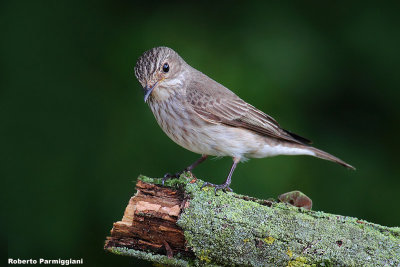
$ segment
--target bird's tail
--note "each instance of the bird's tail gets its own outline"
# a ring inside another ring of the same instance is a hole
[[[345,167],[350,169],[355,170],[355,168],[349,164],[338,158],[326,152],[316,148],[312,147],[308,147],[309,150],[313,152],[314,152],[316,157],[334,162],[339,164]]]

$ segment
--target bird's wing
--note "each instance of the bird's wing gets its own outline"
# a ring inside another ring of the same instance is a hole
[[[306,144],[312,143],[307,139],[299,136],[281,128],[275,119],[247,103],[223,86],[224,92],[219,88],[211,93],[204,90],[187,90],[186,95],[186,99],[197,115],[202,119],[212,123],[221,124],[248,129],[258,134],[297,143]]]

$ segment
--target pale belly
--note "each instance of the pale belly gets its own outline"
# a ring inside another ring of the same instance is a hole
[[[192,111],[188,111],[177,103],[174,105],[166,105],[162,102],[149,104],[158,123],[165,133],[176,143],[190,151],[200,154],[215,156],[225,156],[238,157],[244,160],[247,158],[258,158],[269,157],[279,155],[298,155],[302,154],[309,155],[314,155],[309,150],[296,147],[288,143],[262,136],[245,129],[216,124],[205,121]]]

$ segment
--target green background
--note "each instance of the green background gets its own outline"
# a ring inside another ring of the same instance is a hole
[[[315,146],[338,156],[356,167],[358,171],[350,171],[338,165],[306,156],[254,159],[239,165],[233,176],[232,188],[239,193],[261,198],[269,198],[293,190],[301,190],[313,200],[315,210],[356,217],[387,226],[400,226],[399,197],[399,126],[400,72],[399,3],[349,2],[340,3],[311,1],[273,2],[230,1],[195,3],[163,1],[146,4],[129,1],[6,1],[1,4],[1,91],[0,99],[2,170],[5,179],[1,237],[8,246],[8,257],[24,259],[35,258],[83,258],[86,266],[130,266],[148,263],[103,252],[103,243],[114,221],[120,220],[129,197],[135,193],[134,184],[139,173],[155,177],[184,168],[199,156],[175,144],[163,133],[143,99],[141,88],[133,74],[133,68],[138,57],[146,50],[159,45],[172,47],[191,65],[231,89],[244,99],[275,118],[283,127],[313,140]],[[217,184],[224,181],[231,164],[231,158],[209,160],[193,172],[200,178]]]

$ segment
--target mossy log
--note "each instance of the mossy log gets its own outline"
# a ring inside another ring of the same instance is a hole
[[[193,179],[189,172],[177,179],[169,180],[161,187],[161,179],[152,179],[141,175],[138,179],[136,195],[132,197],[127,207],[122,221],[114,223],[111,236],[106,239],[105,249],[113,253],[131,256],[171,266],[234,266],[374,266],[400,266],[400,228],[382,226],[354,218],[298,208],[288,204],[256,199],[229,192],[218,191],[215,195],[213,188],[200,189],[203,181]]]

